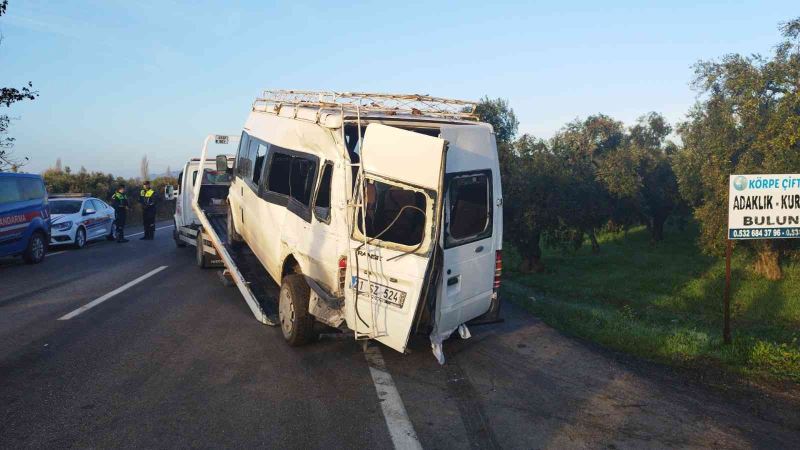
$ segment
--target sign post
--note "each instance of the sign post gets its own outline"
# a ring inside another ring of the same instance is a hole
[[[731,344],[730,309],[731,257],[733,240],[766,239],[800,238],[800,174],[762,174],[760,175],[730,175],[729,183],[728,233],[726,241],[726,279],[724,291],[724,318],[723,339],[725,344]]]

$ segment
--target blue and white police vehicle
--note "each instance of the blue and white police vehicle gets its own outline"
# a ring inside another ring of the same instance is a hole
[[[0,173],[0,257],[9,256],[22,256],[27,263],[40,263],[44,258],[46,253],[50,230],[50,219],[48,207],[48,198],[42,178],[38,175],[11,173]]]
[[[116,240],[115,212],[113,208],[102,200],[83,194],[50,194],[50,210],[52,221],[50,245],[72,244],[77,248],[82,248],[90,241],[105,238],[109,240]]]

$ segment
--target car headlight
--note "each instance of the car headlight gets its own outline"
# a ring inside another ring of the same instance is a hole
[[[73,226],[73,222],[71,221],[65,221],[67,222],[63,222],[53,225],[53,228],[59,231],[64,231],[68,230]]]

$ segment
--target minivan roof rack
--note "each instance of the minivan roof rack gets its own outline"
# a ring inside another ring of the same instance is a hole
[[[350,113],[392,115],[404,115],[478,121],[478,117],[476,113],[477,102],[443,98],[414,94],[393,94],[349,92],[284,90],[264,90],[262,96],[254,101],[252,110],[257,111],[270,112],[278,114],[283,106],[315,108],[322,110],[335,110]]]

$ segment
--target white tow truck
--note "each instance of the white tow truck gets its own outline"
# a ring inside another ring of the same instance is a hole
[[[241,136],[209,135],[205,140],[200,158],[189,162],[185,168],[178,203],[183,215],[189,202],[195,215],[190,221],[176,213],[176,242],[196,243],[199,265],[206,267],[205,257],[222,264],[225,278],[237,286],[254,315],[263,323],[280,326],[289,345],[300,345],[314,340],[320,324],[352,333],[355,339],[373,339],[403,353],[413,332],[429,335],[435,357],[443,363],[442,342],[457,329],[462,337],[470,336],[465,324],[476,319],[489,322],[498,317],[502,238],[502,196],[495,138],[491,126],[477,121],[475,103],[416,95],[282,91],[266,91],[253,105]],[[239,144],[233,159],[229,150],[209,160],[210,143],[217,145]],[[281,288],[277,300],[268,287],[273,281]],[[167,188],[167,199],[175,195],[175,188]],[[227,204],[221,204],[222,191],[227,194]],[[206,189],[219,189],[212,196]]]
[[[199,191],[197,206],[207,220],[215,220],[219,217],[225,218],[227,211],[227,199],[231,178],[228,169],[217,170],[216,158],[203,161],[199,158],[193,158],[187,162],[178,176],[178,186],[165,186],[164,199],[176,201],[174,220],[173,237],[177,247],[195,246],[196,252],[196,263],[200,268],[220,267],[224,266],[215,249],[207,232],[203,232],[203,226],[194,206],[195,184],[200,183],[197,187]],[[238,143],[239,136],[214,136],[216,143],[233,147]],[[226,158],[226,164],[233,165],[233,155]]]

